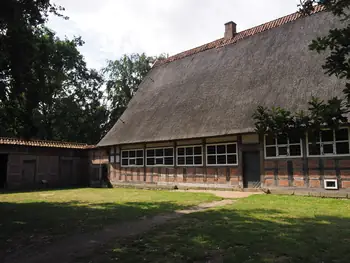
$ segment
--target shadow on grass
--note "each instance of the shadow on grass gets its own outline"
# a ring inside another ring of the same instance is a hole
[[[0,203],[0,263],[1,261],[1,255],[12,253],[20,250],[24,247],[29,247],[37,248],[44,244],[48,244],[53,240],[70,234],[81,233],[101,229],[107,225],[117,223],[118,221],[131,220],[160,213],[173,211],[177,209],[188,207],[169,202],[128,202],[120,204],[116,203],[87,203],[76,201],[71,202],[53,203],[42,202],[14,203],[4,202]]]
[[[90,262],[96,263],[111,262],[116,258],[120,262],[275,262],[279,263],[300,262],[311,263],[350,262],[350,223],[349,219],[332,216],[303,217],[293,218],[284,211],[276,209],[255,209],[247,210],[221,209],[192,214],[175,223],[168,224],[134,240],[128,239],[120,240],[103,250],[103,254],[97,251],[95,257],[89,258]]]
[[[58,188],[52,187],[47,187],[41,186],[43,187],[37,186],[39,187],[35,187],[28,189],[0,189],[0,197],[2,193],[3,194],[13,194],[24,193],[39,192],[52,191],[71,190],[78,189],[82,189],[91,188],[87,186],[78,186],[60,187],[56,187]]]

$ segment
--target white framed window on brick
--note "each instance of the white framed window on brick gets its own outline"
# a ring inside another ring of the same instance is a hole
[[[177,166],[203,166],[203,147],[200,145],[195,145],[193,146],[181,146],[177,147]]]
[[[174,166],[174,148],[172,147],[169,147],[165,148],[150,148],[146,149],[146,165],[149,166]]]
[[[116,146],[112,146],[109,151],[109,162],[112,163],[119,163],[120,161],[120,151],[119,147]]]
[[[281,134],[276,136],[274,135],[265,135],[264,144],[264,154],[266,159],[279,158],[295,158],[302,157],[302,141],[300,137],[298,136],[289,136],[285,134]]]
[[[307,137],[307,155],[310,156],[317,157],[324,156],[322,157],[333,156],[349,156],[350,154],[349,132],[349,128],[341,128],[336,130],[328,129],[322,130],[319,132],[308,132]]]
[[[144,165],[144,150],[142,149],[131,149],[129,150],[122,150],[121,153],[121,165],[124,167],[131,166],[136,167],[140,167]]]
[[[207,155],[207,165],[210,166],[231,165],[238,165],[238,154],[237,143],[222,143],[218,144],[208,144],[206,145]]]

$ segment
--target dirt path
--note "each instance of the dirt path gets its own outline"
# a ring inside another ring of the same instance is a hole
[[[262,194],[264,194],[264,192],[249,192],[231,191],[226,191],[208,190],[175,190],[178,192],[185,192],[204,193],[209,193],[217,196],[222,198],[229,199],[234,199],[245,198],[251,195]]]
[[[87,255],[97,247],[110,241],[117,238],[130,237],[144,233],[156,226],[162,225],[171,220],[179,218],[186,214],[203,211],[215,207],[224,206],[232,203],[235,201],[227,199],[225,200],[201,204],[195,207],[183,210],[177,210],[171,213],[156,216],[149,218],[134,221],[124,222],[109,226],[102,230],[94,233],[78,234],[59,241],[40,251],[30,251],[30,253],[22,253],[8,256],[4,263],[60,263],[64,262],[67,263],[74,262],[75,258]]]

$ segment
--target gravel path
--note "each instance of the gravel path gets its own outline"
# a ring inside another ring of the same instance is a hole
[[[178,192],[188,192],[209,193],[217,196],[223,198],[230,199],[234,199],[245,198],[251,195],[262,194],[264,194],[264,192],[249,192],[231,191],[225,191],[207,190],[175,190]]]

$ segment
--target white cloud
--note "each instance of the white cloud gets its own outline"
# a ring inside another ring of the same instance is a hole
[[[81,50],[85,56],[89,67],[101,68],[107,59],[116,59],[126,53],[145,52],[149,55],[156,55],[162,53],[174,54],[214,40],[223,36],[225,23],[232,20],[237,23],[237,29],[240,31],[274,19],[296,11],[298,0],[182,0],[56,0],[52,1],[67,8],[64,14],[71,18],[67,21],[54,17],[49,20],[49,27],[53,29],[61,36],[81,36],[86,43]]]

